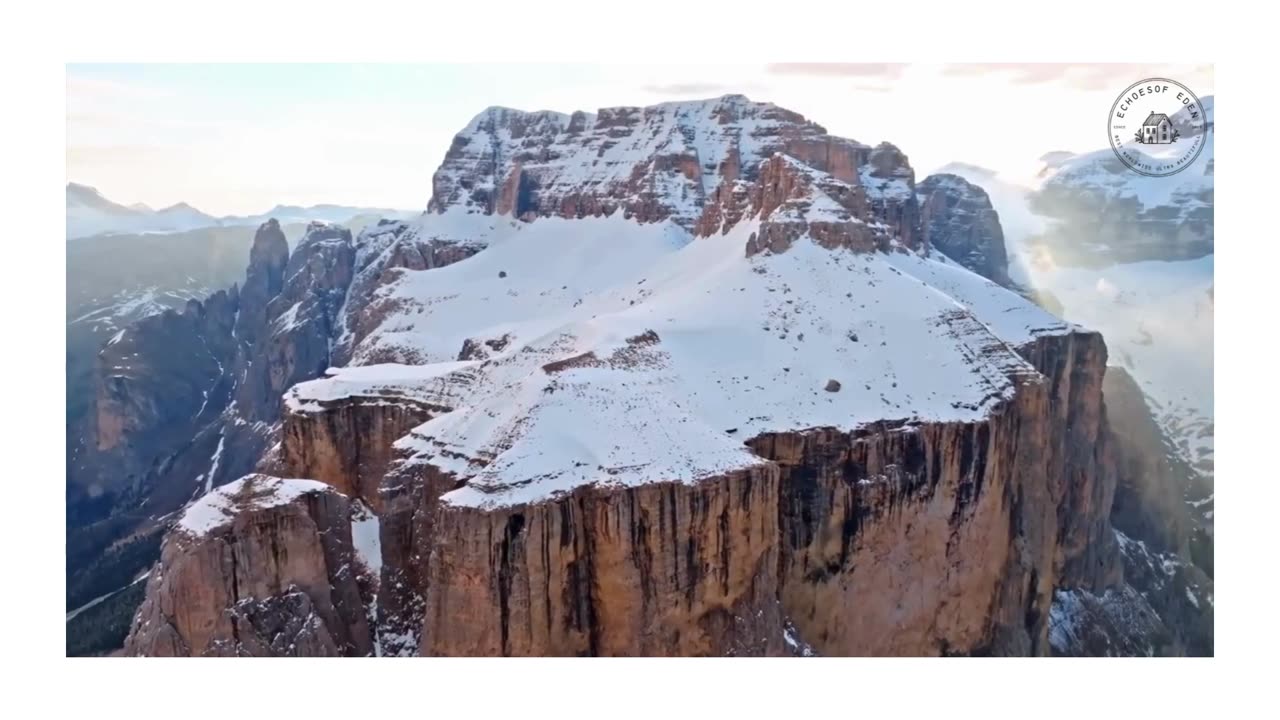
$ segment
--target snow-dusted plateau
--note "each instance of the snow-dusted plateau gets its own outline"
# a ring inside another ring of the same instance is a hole
[[[487,108],[458,133],[436,173],[425,213],[352,228],[314,221],[289,243],[279,217],[258,222],[242,280],[175,309],[112,325],[96,356],[89,405],[69,435],[68,610],[112,615],[119,633],[84,642],[86,651],[147,655],[885,655],[1212,654],[1212,142],[1194,186],[1152,188],[1085,157],[1062,160],[1033,191],[1002,184],[987,172],[965,167],[918,181],[903,149],[836,137],[794,111],[736,96],[567,114]],[[1080,247],[1072,213],[1101,195],[1118,218],[1132,195],[1152,224],[1137,241],[1118,226],[1095,229],[1106,241]],[[1180,233],[1175,257],[1156,257],[1167,228]]]

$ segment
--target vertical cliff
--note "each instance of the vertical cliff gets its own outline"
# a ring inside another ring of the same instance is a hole
[[[1155,550],[1189,556],[1197,522],[1187,505],[1197,486],[1197,475],[1177,453],[1156,422],[1141,389],[1131,375],[1121,367],[1108,368],[1105,389],[1112,429],[1116,437],[1118,471],[1120,476],[1112,516],[1113,525],[1130,537],[1142,538]]]
[[[1122,368],[1108,367],[1104,384],[1108,420],[1105,433],[1113,458],[1117,482],[1109,519],[1120,553],[1123,579],[1079,588],[1068,583],[1054,595],[1050,640],[1055,653],[1066,655],[1213,655],[1214,599],[1212,535],[1192,499],[1203,496],[1202,478],[1173,452],[1173,443],[1161,432],[1139,387]]]
[[[433,415],[433,408],[405,398],[387,399],[349,398],[306,411],[285,411],[281,432],[281,459],[283,471],[291,476],[313,478],[323,481],[349,497],[361,499],[377,510],[381,504],[378,487],[394,456],[393,443]]]
[[[999,218],[986,192],[980,187],[952,174],[936,174],[928,177],[918,185],[916,192],[920,203],[922,239],[932,248],[937,249],[967,268],[1001,285],[1008,286],[1012,283],[1008,275],[1009,259]]]
[[[1113,477],[1106,469],[1100,392],[1106,352],[1098,335],[1078,332],[1035,340],[1024,351],[1045,373],[1020,376],[1017,394],[982,423],[878,423],[853,432],[830,430],[764,434],[747,443],[765,461],[748,470],[689,483],[661,483],[634,488],[584,487],[546,501],[509,507],[463,507],[438,500],[453,485],[436,470],[418,471],[419,532],[411,565],[426,563],[426,573],[413,575],[423,599],[422,653],[445,655],[702,655],[787,653],[801,640],[826,655],[1046,654],[1049,610],[1055,586],[1067,583],[1101,587],[1119,568],[1107,520]]]
[[[189,507],[166,539],[160,561],[148,581],[146,598],[136,617],[124,650],[127,655],[170,656],[314,656],[369,655],[372,651],[371,636],[356,579],[348,501],[323,483],[251,475],[222,487]]]
[[[664,483],[611,491],[585,487],[555,501],[492,511],[441,506],[437,514],[425,586],[426,604],[420,651],[425,655],[760,655],[784,653],[783,621],[777,599],[777,528],[778,474],[775,467],[763,465],[692,484]]]

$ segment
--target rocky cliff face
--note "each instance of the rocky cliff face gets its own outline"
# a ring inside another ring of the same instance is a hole
[[[91,424],[86,433],[94,444],[81,463],[69,470],[69,484],[90,483],[95,476],[132,479],[136,486],[171,486],[164,477],[196,437],[209,434],[209,428],[221,425],[227,405],[237,395],[247,354],[265,325],[266,307],[280,288],[288,246],[278,224],[268,223],[259,229],[252,247],[244,288],[216,293],[203,303],[192,301],[182,313],[168,312],[146,318],[123,330],[101,351],[96,381],[99,389],[92,403]],[[191,497],[191,479],[202,473],[192,473],[168,502],[152,509],[167,513]],[[198,443],[207,462],[214,448]]]
[[[1104,387],[1108,411],[1108,433],[1116,460],[1117,485],[1110,518],[1121,552],[1123,582],[1113,583],[1102,592],[1065,588],[1055,595],[1051,636],[1053,652],[1066,655],[1213,655],[1213,546],[1212,523],[1205,523],[1197,505],[1204,492],[1202,478],[1181,460],[1157,424],[1136,382],[1120,367],[1108,367]]]
[[[405,398],[348,398],[319,406],[286,412],[283,421],[281,443],[281,462],[286,473],[321,480],[351,498],[359,498],[376,510],[381,506],[378,488],[394,457],[393,442],[443,409]]]
[[[1121,548],[1124,582],[1113,584],[1098,592],[1077,588],[1066,588],[1056,591],[1050,613],[1049,640],[1052,654],[1067,656],[1213,656],[1214,604],[1212,579],[1194,564],[1172,553],[1155,551],[1142,542],[1117,531],[1116,536]]]
[[[821,652],[858,655],[1037,654],[1046,652],[1045,632],[1051,589],[1064,583],[1100,587],[1116,575],[1116,556],[1105,521],[1112,487],[1100,432],[1103,414],[1099,392],[1105,349],[1095,333],[1041,339],[1023,349],[1042,377],[1021,379],[1017,397],[984,423],[906,426],[889,423],[856,433],[764,438],[762,455],[778,459],[791,482],[784,484],[784,603],[802,636]]]
[[[388,317],[400,308],[396,299],[380,297],[380,290],[392,285],[408,271],[421,271],[445,267],[474,255],[484,246],[476,239],[446,228],[431,232],[414,223],[385,221],[362,232],[356,244],[352,278],[339,315],[333,338],[333,365],[351,364],[356,348]],[[368,363],[378,362],[377,357],[364,359]]]
[[[998,216],[984,190],[956,175],[940,174],[930,176],[920,183],[916,191],[920,206],[923,241],[972,271],[1008,287],[1011,283],[1008,273],[1009,260]]]
[[[1076,585],[1080,580],[1064,580],[1055,592],[1050,614],[1050,650],[1057,655],[1213,655],[1213,580],[1212,481],[1182,459],[1184,453],[1158,424],[1153,409],[1136,382],[1121,366],[1109,366],[1101,387],[1106,406],[1106,423],[1098,439],[1111,459],[1100,466],[1114,469],[1115,490],[1109,516],[1120,550],[1119,574]],[[964,186],[944,175],[927,177],[919,189],[929,243],[978,273],[1014,288],[1006,273],[966,259],[986,253],[982,236],[971,234],[973,212],[939,216],[940,232],[929,233],[927,226],[933,209],[945,207],[936,197],[939,190],[965,196]],[[938,237],[962,227],[970,241],[947,247]],[[1089,543],[1102,546],[1097,534],[1113,532],[1106,526],[1094,526]],[[976,207],[991,210],[984,193]],[[1067,445],[1078,447],[1082,437]],[[1093,512],[1095,519],[1108,514]],[[997,254],[1005,256],[1003,244]]]
[[[354,250],[350,231],[336,226],[312,224],[281,271],[284,279],[278,292],[272,295],[255,327],[249,333],[258,340],[249,344],[241,363],[242,376],[235,397],[235,414],[248,422],[273,422],[279,419],[281,398],[285,390],[299,382],[320,376],[329,365],[331,341],[352,275]]]
[[[240,303],[235,287],[230,293],[219,291],[203,302],[190,300],[182,311],[168,311],[146,318],[114,335],[98,354],[92,408],[86,434],[89,439],[72,471],[72,484],[86,489],[91,494],[136,489],[151,469],[155,458],[176,445],[189,441],[195,430],[214,416],[227,389],[221,381],[223,368],[231,363],[235,353],[234,322]]]
[[[777,655],[785,653],[782,612],[777,600],[777,470],[763,465],[691,485],[657,484],[611,492],[584,488],[556,501],[490,512],[460,509],[437,513],[426,580],[426,603],[420,650],[423,655]]]
[[[187,509],[166,540],[161,559],[148,582],[147,594],[125,647],[126,655],[169,656],[310,656],[371,655],[371,637],[357,583],[347,499],[320,482],[251,475],[215,490]]]
[[[330,364],[330,344],[335,336],[353,272],[354,244],[347,230],[317,222],[309,226],[291,256],[277,222],[265,223],[256,234],[243,287],[215,294],[203,303],[192,301],[182,313],[169,312],[147,318],[121,332],[101,353],[89,435],[94,445],[68,476],[71,485],[93,487],[97,477],[131,483],[148,502],[148,512],[159,515],[172,511],[193,496],[248,472],[275,439],[271,429],[280,419],[282,394],[292,385],[321,375]]]
[[[780,152],[841,182],[863,187],[875,207],[908,245],[914,241],[916,211],[911,189],[914,177],[903,153],[886,143],[874,148],[828,134],[823,127],[790,110],[732,95],[706,101],[603,109],[596,113],[531,113],[492,107],[475,118],[455,139],[433,181],[432,213],[461,208],[518,218],[608,216],[617,210],[642,223],[669,219],[691,230],[699,225],[705,207],[730,201],[741,185],[757,181],[763,161]]]
[[[906,158],[897,148],[840,139],[792,112],[731,96],[709,101],[566,115],[488,109],[459,134],[437,174],[429,212],[415,222],[382,224],[354,239],[337,228],[316,228],[289,258],[249,350],[237,357],[235,399],[217,436],[239,453],[280,437],[271,460],[284,475],[313,478],[335,490],[294,492],[299,481],[252,479],[202,496],[172,531],[128,646],[135,654],[636,655],[1040,655],[1086,647],[1063,629],[1111,612],[1105,602],[1138,556],[1111,524],[1118,450],[1102,403],[1106,349],[1099,335],[1073,327],[933,252],[932,237],[985,268],[1004,250],[979,198],[938,180],[918,190]],[[230,548],[281,546],[300,564],[266,557],[262,579],[217,571]],[[191,532],[206,505],[220,510],[215,530]],[[1135,592],[1152,615],[1170,611],[1172,593],[1153,599]]]
[[[1112,517],[1113,526],[1129,536],[1142,539],[1155,550],[1189,556],[1195,518],[1188,511],[1187,501],[1196,497],[1197,475],[1178,457],[1156,423],[1139,386],[1122,367],[1110,367],[1107,373],[1105,389],[1113,432],[1117,434],[1117,471],[1120,477]]]
[[[873,211],[864,188],[860,185],[847,183],[779,154],[762,163],[758,180],[746,186],[745,205],[726,214],[726,221],[713,231],[728,232],[734,225],[733,216],[760,219],[759,228],[747,243],[746,255],[785,252],[800,237],[809,237],[826,249],[846,248],[857,251],[887,250],[895,236],[887,224],[867,222],[873,218]],[[723,214],[712,207],[704,216],[716,217]]]
[[[1120,574],[1095,574],[1091,580],[1063,578],[1054,594],[1050,615],[1050,650],[1062,655],[1213,655],[1213,561],[1212,482],[1185,461],[1174,441],[1163,431],[1137,382],[1119,365],[1107,369],[1101,390],[1106,404],[1106,422],[1095,442],[1106,457],[1098,466],[1115,472],[1115,490],[1109,513],[1099,513],[1095,508],[1105,506],[1105,496],[1096,498],[1088,517],[1109,517],[1109,525],[1095,525],[1084,536],[1085,546],[1108,547],[1105,535],[1114,531],[1121,553],[1119,567],[1106,557],[1094,558],[1100,568],[1115,568]],[[964,188],[943,176],[932,176],[921,183],[921,203],[927,224],[932,208],[942,207],[924,188]],[[970,242],[943,250],[959,262],[983,244],[972,235]],[[980,263],[970,263],[969,268],[993,280],[1009,277]],[[962,212],[953,220],[968,229],[972,213]],[[1080,447],[1089,440],[1079,436],[1065,447]],[[1097,387],[1090,387],[1087,394],[1095,395]],[[930,244],[939,245],[936,232]],[[1080,566],[1088,571],[1088,560]]]
[[[421,585],[425,603],[421,653],[451,655],[716,655],[796,653],[801,644],[823,655],[1047,654],[1047,624],[1054,587],[1066,582],[1100,588],[1117,575],[1118,558],[1105,518],[1112,487],[1098,455],[1083,456],[1069,444],[1090,437],[1092,448],[1102,445],[1100,387],[1105,354],[1099,336],[1084,334],[1040,342],[1027,353],[1046,363],[1047,377],[1021,374],[1018,394],[987,422],[968,424],[878,424],[849,434],[832,430],[760,435],[747,443],[764,462],[751,469],[689,484],[669,483],[619,490],[585,487],[548,502],[491,510],[441,505],[426,492],[431,518],[417,552],[430,557]]]
[[[308,227],[291,258],[280,226],[272,220],[259,228],[250,251],[244,285],[189,304],[182,313],[169,312],[149,317],[122,330],[100,355],[88,426],[75,434],[89,439],[68,470],[68,486],[112,494],[101,521],[69,531],[69,601],[72,607],[118,588],[156,559],[153,542],[144,550],[134,541],[156,536],[184,504],[253,469],[275,441],[282,391],[292,384],[321,374],[328,365],[329,330],[350,278],[350,240],[347,231],[316,223]]]
[[[252,344],[266,323],[267,306],[280,292],[284,283],[285,268],[289,258],[289,247],[283,232],[276,220],[270,220],[258,228],[251,246],[248,266],[244,283],[245,311],[236,318],[236,336],[246,343]]]

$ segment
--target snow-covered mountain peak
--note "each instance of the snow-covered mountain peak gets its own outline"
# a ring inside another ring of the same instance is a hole
[[[97,206],[102,207],[114,205],[101,194],[97,189],[93,187],[72,182],[67,182],[66,189],[68,203],[74,203],[87,206]]]
[[[490,106],[477,114],[459,134],[461,136],[481,132],[491,132],[504,128],[519,134],[526,128],[534,128],[559,132],[568,127],[572,116],[554,111],[526,111],[503,106]]]
[[[337,352],[350,363],[291,390],[285,402],[292,412],[314,412],[347,396],[393,395],[449,409],[400,442],[411,463],[428,463],[468,483],[445,501],[462,505],[510,504],[542,499],[584,483],[639,484],[658,480],[688,481],[760,462],[741,442],[760,433],[822,427],[852,429],[890,417],[909,422],[968,421],[986,417],[1038,374],[1012,348],[1073,329],[1017,295],[920,246],[919,208],[908,158],[893,144],[869,145],[831,135],[792,111],[737,96],[568,115],[489,108],[459,134],[438,173],[430,211],[415,220],[368,228],[355,239],[352,289],[338,323]]]
[[[1136,200],[1138,213],[1160,207],[1200,207],[1207,203],[1203,194],[1208,193],[1211,205],[1214,159],[1213,95],[1200,101],[1207,118],[1192,125],[1191,117],[1200,111],[1193,106],[1180,110],[1171,118],[1175,126],[1182,128],[1182,143],[1203,132],[1206,136],[1204,147],[1188,167],[1172,175],[1153,177],[1138,174],[1127,167],[1107,148],[1080,154],[1052,151],[1041,158],[1045,165],[1041,175],[1044,181],[1041,193],[1051,194],[1069,189],[1074,192],[1086,191],[1099,200],[1121,201]],[[1185,151],[1177,143],[1167,146],[1154,146],[1143,151],[1149,154],[1162,151],[1176,154]]]
[[[849,183],[859,183],[859,168],[874,160],[874,176],[910,177],[910,172],[885,166],[897,161],[897,149],[872,148],[856,141],[829,136],[823,127],[774,104],[754,102],[738,94],[704,100],[671,102],[645,107],[611,107],[592,113],[523,112],[504,108],[487,108],[456,136],[445,160],[434,176],[430,212],[441,213],[451,208],[518,218],[606,216],[620,209],[626,217],[648,222],[670,219],[691,230],[718,190],[730,191],[737,180],[754,181],[761,163],[779,151]]]

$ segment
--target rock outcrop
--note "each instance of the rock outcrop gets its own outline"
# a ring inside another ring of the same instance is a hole
[[[187,509],[165,541],[161,559],[148,582],[147,594],[124,649],[126,655],[173,656],[361,656],[373,653],[372,640],[356,578],[348,501],[324,483],[251,475],[217,489]]]
[[[226,409],[240,393],[249,351],[264,330],[269,304],[282,287],[289,246],[278,224],[272,221],[259,228],[250,251],[244,286],[216,293],[203,302],[190,301],[182,312],[167,312],[148,317],[119,332],[102,350],[96,375],[96,391],[87,434],[94,444],[79,463],[69,469],[69,484],[90,484],[97,477],[128,481],[136,493],[135,501],[147,501],[149,514],[165,514],[181,506],[198,488],[214,483],[218,465],[211,460],[222,436]]]
[[[355,349],[398,305],[393,301],[383,301],[378,294],[379,290],[394,282],[407,271],[419,271],[445,267],[474,255],[484,246],[475,240],[446,232],[423,235],[419,225],[400,221],[383,221],[361,233],[356,242],[352,277],[334,330],[332,365],[350,364]]]
[[[131,551],[122,559],[109,559],[100,572],[93,569],[93,557],[129,538],[152,538],[162,531],[162,520],[185,503],[259,467],[283,471],[280,427],[283,392],[298,383],[321,376],[358,337],[367,301],[402,268],[425,269],[446,265],[473,254],[477,248],[444,236],[420,239],[403,223],[384,222],[355,240],[344,228],[322,223],[309,224],[291,254],[279,225],[271,220],[259,228],[250,252],[244,284],[174,311],[148,317],[124,329],[102,350],[95,376],[97,388],[82,435],[86,440],[68,468],[68,487],[112,508],[106,519],[85,529],[70,543],[77,567],[88,566],[93,577],[76,580],[93,597],[118,588],[121,578],[135,575],[155,560],[155,551]],[[361,442],[365,456],[350,468],[367,467],[373,491],[363,498],[376,505],[380,462],[372,459],[377,441]],[[309,474],[319,474],[360,498],[355,486],[342,486],[318,458],[300,466]],[[400,435],[411,426],[418,410],[410,407],[408,414],[392,424]]]
[[[289,245],[278,222],[272,218],[257,229],[251,249],[242,292],[245,300],[245,311],[236,318],[236,335],[242,342],[252,344],[265,326],[268,305],[280,292],[283,287],[286,267],[289,257]]]
[[[320,376],[330,365],[330,345],[352,276],[355,252],[350,231],[336,226],[312,223],[290,256],[284,270],[284,283],[268,304],[259,325],[251,333],[258,340],[247,347],[240,367],[242,377],[235,396],[235,414],[247,422],[275,422],[280,417],[282,394],[294,384]]]
[[[378,511],[381,504],[378,488],[395,455],[393,445],[395,441],[445,408],[436,407],[406,398],[381,399],[352,397],[325,403],[320,407],[286,412],[283,420],[281,440],[281,460],[284,472],[294,476],[315,478],[327,483],[351,498],[359,498]]]
[[[1004,286],[1012,285],[1008,273],[1009,260],[998,215],[984,189],[956,175],[938,174],[929,176],[917,186],[916,192],[919,199],[923,241],[972,271]]]
[[[602,109],[597,113],[524,112],[495,106],[479,114],[455,139],[434,179],[429,213],[459,208],[529,220],[550,216],[573,218],[610,215],[617,210],[641,223],[670,219],[691,230],[721,229],[725,223],[703,220],[704,207],[731,204],[744,185],[756,182],[763,161],[780,152],[843,183],[864,187],[870,202],[905,244],[914,245],[917,212],[912,188],[914,177],[903,153],[886,142],[874,148],[828,134],[825,128],[789,110],[734,94],[706,101]]]
[[[1214,612],[1213,581],[1197,566],[1176,555],[1151,549],[1145,543],[1116,531],[1116,538],[1121,549],[1124,582],[1113,583],[1100,591],[1066,587],[1055,592],[1050,614],[1049,642],[1054,656],[1213,656]]]
[[[150,316],[122,330],[102,351],[95,377],[97,388],[86,427],[79,434],[89,440],[68,467],[68,487],[86,488],[110,500],[105,518],[68,538],[80,575],[76,585],[98,590],[93,597],[115,589],[154,562],[157,543],[147,543],[148,550],[127,547],[137,538],[152,538],[162,531],[165,519],[189,501],[253,469],[273,444],[282,391],[294,383],[320,375],[327,366],[329,344],[326,335],[333,302],[341,302],[341,263],[328,263],[331,232],[343,233],[320,223],[309,227],[290,263],[288,244],[278,223],[270,221],[259,227],[250,250],[244,285],[215,293],[203,302],[190,301],[182,311]]]
[[[152,515],[164,515],[192,497],[250,471],[272,442],[271,429],[279,421],[282,393],[296,383],[319,376],[330,366],[330,347],[351,278],[354,250],[349,231],[320,223],[310,225],[291,256],[280,226],[271,220],[260,227],[252,245],[244,286],[188,303],[186,310],[148,317],[118,334],[101,352],[89,434],[94,445],[70,474],[72,484],[92,486],[97,476],[130,486]]]
[[[847,183],[804,165],[784,155],[778,154],[761,164],[759,179],[746,187],[747,209],[736,214],[761,220],[759,228],[746,244],[747,257],[764,252],[784,253],[797,239],[807,236],[826,249],[845,248],[860,252],[889,249],[893,236],[885,225],[876,222],[864,187]],[[733,224],[720,226],[720,232],[727,232]]]

